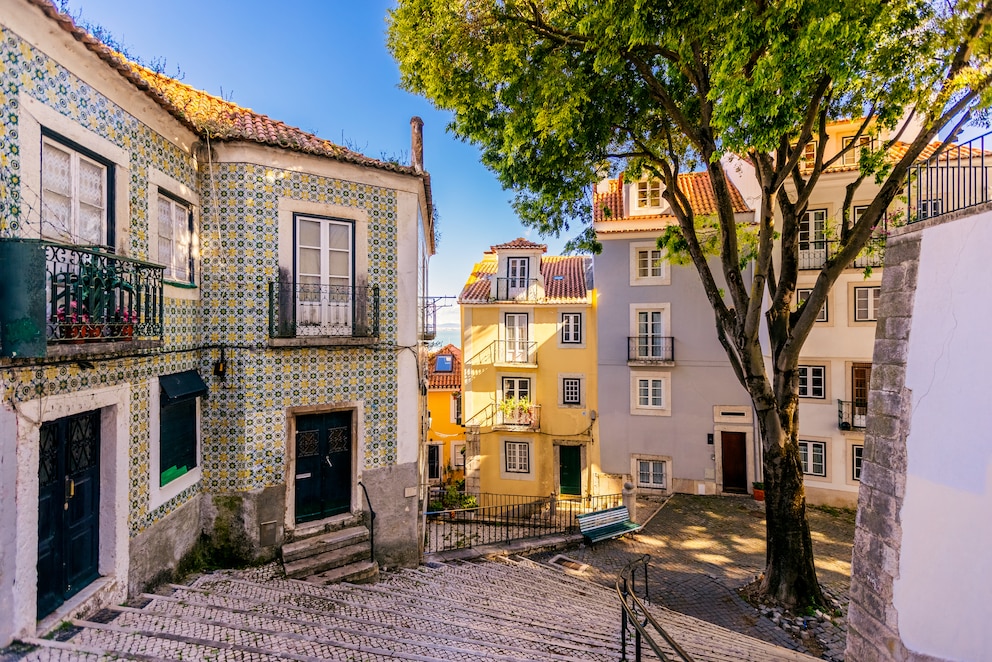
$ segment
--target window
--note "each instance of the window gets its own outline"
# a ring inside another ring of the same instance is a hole
[[[918,219],[925,219],[940,215],[942,212],[941,200],[937,199],[924,199],[919,201],[918,215]]]
[[[296,216],[296,235],[297,335],[350,335],[353,317],[353,226],[351,222],[308,216]]]
[[[799,385],[799,397],[804,398],[815,398],[822,399],[826,397],[825,382],[825,366],[798,365]]]
[[[873,145],[872,137],[863,135],[857,138],[857,145],[849,151],[844,153],[841,160],[843,165],[854,165],[858,164],[862,148],[872,149]],[[842,138],[842,147],[845,149],[855,141],[855,137],[850,136]]]
[[[637,206],[641,208],[646,207],[657,207],[661,205],[661,184],[660,180],[654,179],[641,181],[637,182]]]
[[[159,487],[166,485],[190,472],[198,466],[198,398],[207,392],[206,385],[195,369],[185,372],[159,377]]]
[[[561,340],[562,344],[582,344],[582,313],[562,313]]]
[[[581,378],[562,378],[562,405],[581,405],[582,401],[581,394]]]
[[[435,367],[434,365],[435,372],[453,372],[453,358],[451,355],[443,354],[435,357]]]
[[[160,192],[158,198],[157,218],[158,248],[158,261],[165,266],[164,277],[170,280],[186,283],[193,283],[193,219],[191,210],[188,204]]]
[[[639,378],[637,381],[638,407],[643,408],[664,408],[664,392],[662,380],[657,378]]]
[[[522,442],[504,441],[505,463],[505,470],[509,473],[530,473],[529,448],[529,442]]]
[[[523,257],[517,258],[508,258],[507,262],[508,270],[508,286],[512,292],[515,290],[525,289],[528,287],[529,269],[529,258]]]
[[[815,250],[824,251],[826,247],[825,240],[827,210],[823,209],[807,210],[805,218],[801,219],[799,225],[799,247],[800,251],[808,251]]]
[[[645,372],[638,370],[631,370],[630,395],[630,413],[634,415],[671,416],[671,380],[670,373],[654,372]]]
[[[852,479],[859,482],[861,479],[864,445],[852,445]]]
[[[638,469],[638,486],[652,488],[665,488],[666,485],[665,480],[665,462],[653,460],[639,460],[637,461]]]
[[[634,286],[646,286],[669,285],[671,281],[670,276],[670,268],[664,250],[660,249],[655,241],[637,241],[629,243],[629,285]]]
[[[810,141],[804,146],[802,155],[800,158],[800,165],[804,168],[812,168],[815,164],[816,153],[817,145],[817,141]]]
[[[871,287],[854,287],[855,301],[855,321],[876,321],[880,297],[880,286],[873,286]]]
[[[636,324],[635,353],[633,359],[638,360],[671,360],[670,343],[665,334],[665,316],[663,310],[639,310],[635,312]]]
[[[662,278],[661,249],[639,249],[636,254],[637,256],[637,274],[638,278]]]
[[[440,460],[441,452],[441,446],[437,445],[428,445],[428,479],[432,481],[439,481],[441,478],[441,464]]]
[[[451,422],[457,425],[461,425],[462,421],[462,402],[460,393],[457,392],[452,394],[451,411]]]
[[[503,391],[503,396],[504,400],[513,399],[521,400],[525,398],[530,399],[530,378],[508,377],[504,377],[502,381]]]
[[[114,243],[111,211],[110,206],[113,167],[111,163],[69,141],[64,141],[43,130],[41,187],[42,193],[41,227],[43,237],[71,244],[102,246]]]
[[[451,445],[452,460],[451,465],[457,468],[463,468],[466,463],[465,455],[466,443],[458,443],[456,442]]]
[[[797,288],[796,292],[797,302],[797,307],[801,307],[811,295],[813,290],[810,288]],[[823,305],[820,309],[815,320],[817,322],[828,322],[828,314],[827,303],[825,300]]]
[[[527,313],[507,313],[504,318],[505,338],[504,361],[511,363],[528,363],[530,359],[529,326],[529,317]]]
[[[804,474],[826,477],[825,455],[826,444],[822,442],[799,440],[799,449],[802,468]]]

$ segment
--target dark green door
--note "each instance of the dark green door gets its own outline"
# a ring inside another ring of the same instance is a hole
[[[302,416],[297,419],[296,443],[295,510],[297,524],[351,511],[351,452],[351,411]]]
[[[559,446],[560,462],[560,490],[562,495],[581,495],[581,473],[580,446]]]
[[[99,473],[100,411],[92,411],[43,424],[40,430],[39,483],[38,595],[37,604],[39,619],[49,614],[66,600],[98,577],[99,523]]]

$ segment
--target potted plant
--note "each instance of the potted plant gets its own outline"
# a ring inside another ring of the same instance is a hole
[[[509,424],[525,425],[530,423],[530,412],[532,404],[528,396],[518,397],[514,397],[504,398],[499,405],[499,410],[502,415],[504,423]]]
[[[752,483],[753,489],[753,496],[756,501],[764,501],[765,496],[764,491],[764,485],[762,481],[757,481]]]

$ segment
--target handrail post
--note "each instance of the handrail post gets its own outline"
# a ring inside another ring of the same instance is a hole
[[[360,480],[358,484],[362,489],[369,509],[370,517],[369,523],[370,543],[370,561],[375,563],[374,544],[374,525],[376,514],[373,508],[365,485]]]
[[[626,653],[627,617],[626,599],[627,591],[627,585],[625,577],[623,580],[621,614],[621,661],[624,662],[627,660]]]

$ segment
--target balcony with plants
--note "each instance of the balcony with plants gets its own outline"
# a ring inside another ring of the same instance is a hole
[[[540,429],[540,405],[534,404],[527,395],[522,397],[506,397],[497,403],[494,428],[505,430],[522,430],[535,431]]]

